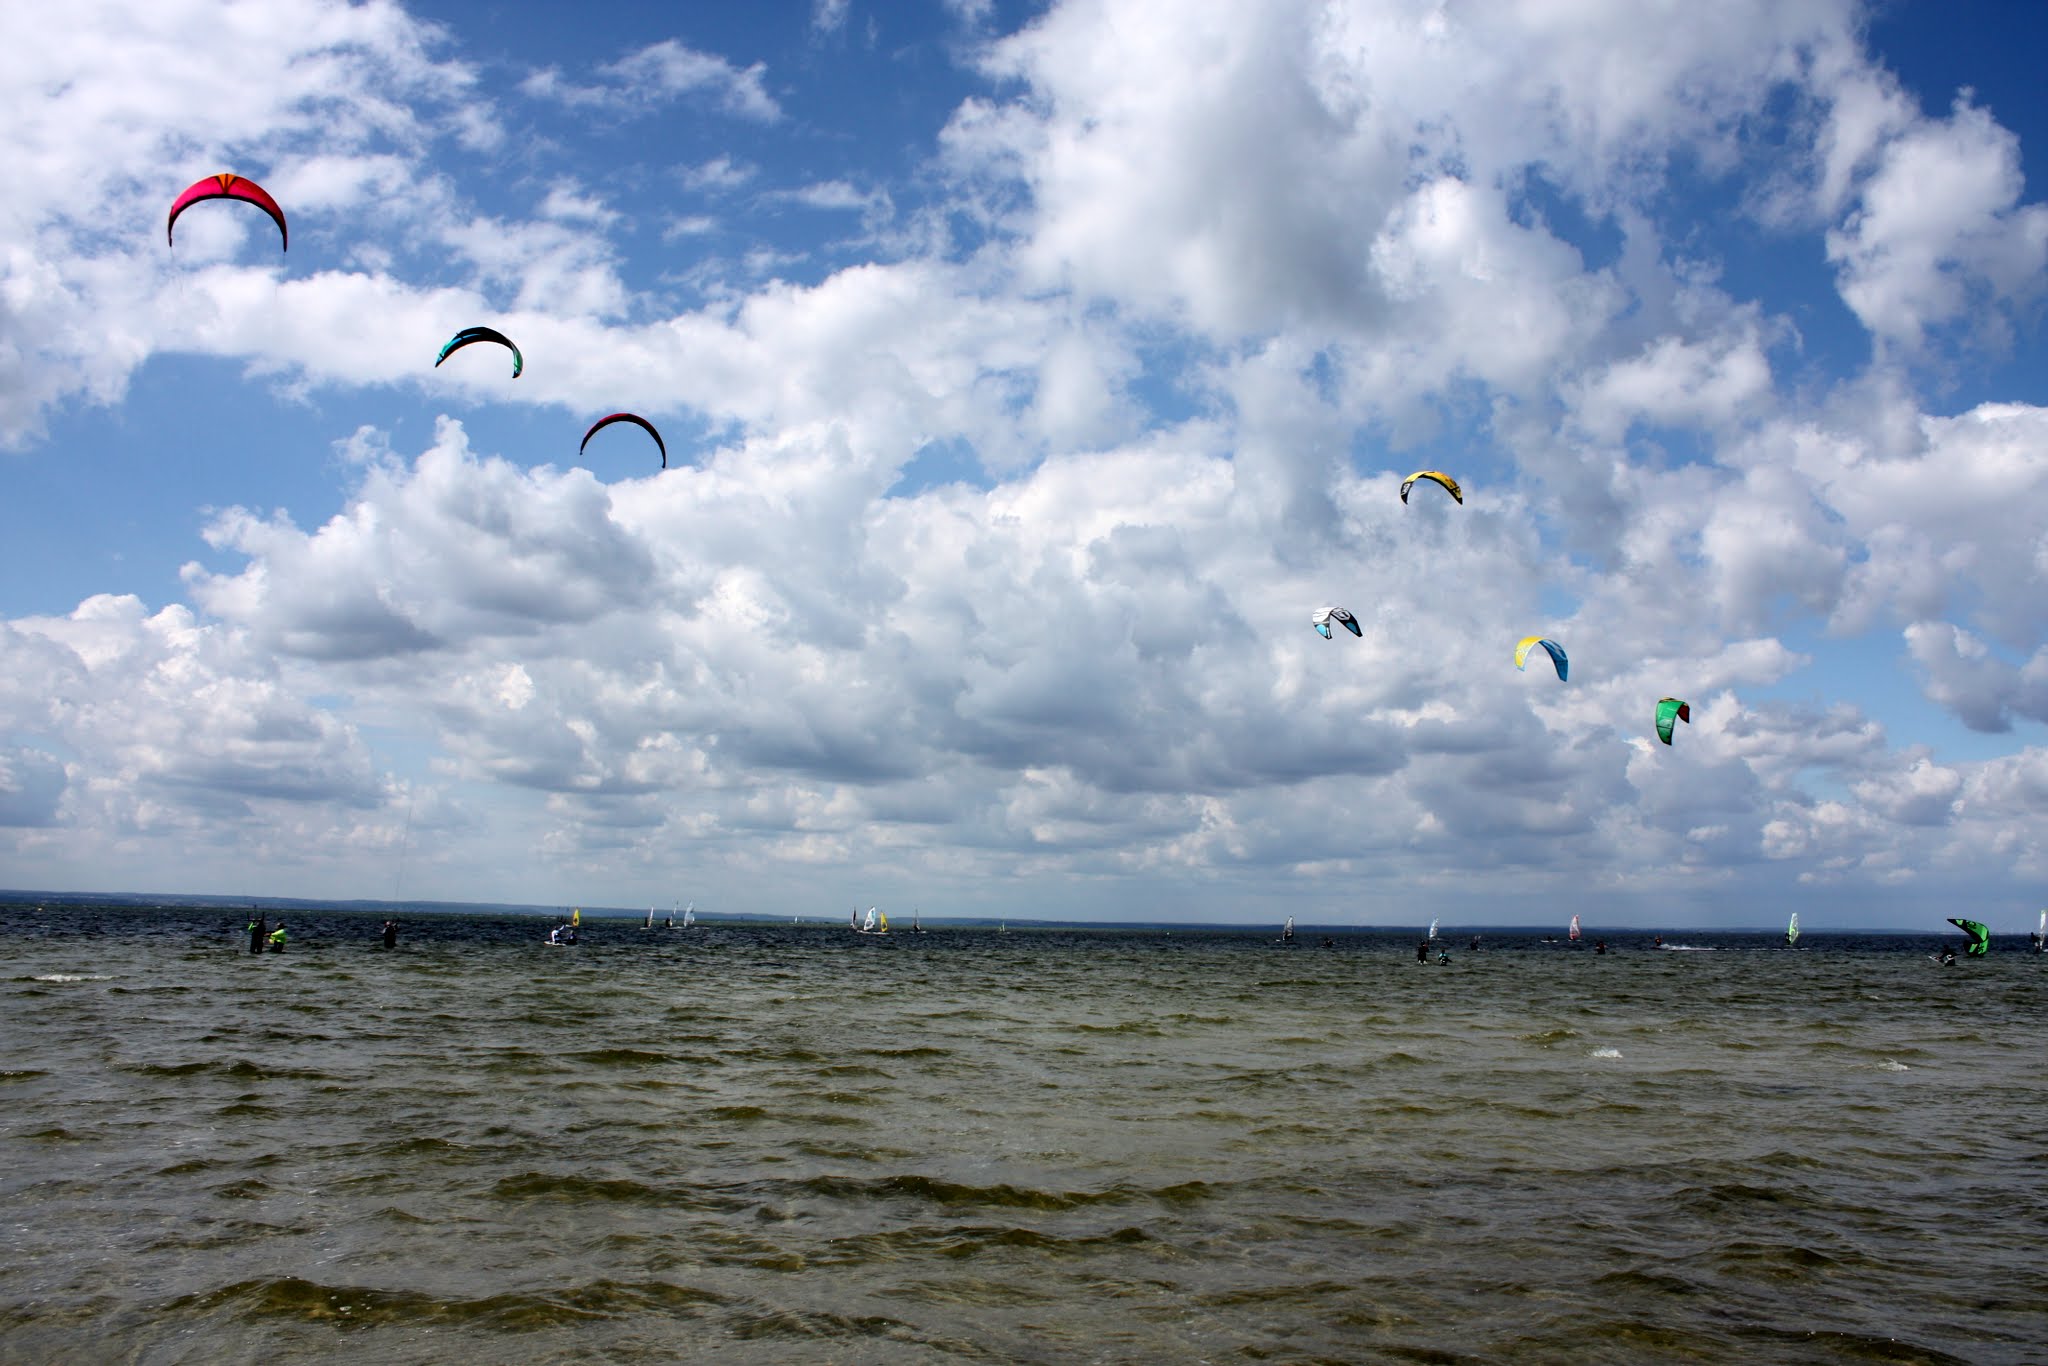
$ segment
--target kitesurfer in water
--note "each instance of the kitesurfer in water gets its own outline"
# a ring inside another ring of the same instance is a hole
[[[266,917],[261,912],[248,924],[249,942],[249,951],[252,955],[262,953],[267,934]]]
[[[1956,956],[1952,948],[1944,948],[1939,959],[1942,966],[1953,966],[1956,961]]]
[[[1428,959],[1428,940],[1418,941],[1417,954],[1417,962],[1427,963]]]
[[[270,952],[275,953],[284,953],[287,935],[285,925],[280,921],[276,927],[269,933]]]
[[[1603,955],[1607,953],[1607,947],[1604,940],[1596,941],[1595,950],[1596,954]]]
[[[382,925],[382,945],[387,949],[395,948],[398,935],[398,924],[395,920],[387,919]]]

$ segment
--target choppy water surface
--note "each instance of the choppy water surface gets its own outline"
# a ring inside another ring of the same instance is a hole
[[[1333,950],[1245,935],[960,930],[866,938],[838,928],[589,926],[575,949],[544,947],[539,920],[411,918],[396,952],[376,946],[377,916],[293,917],[289,953],[248,957],[234,912],[20,907],[0,911],[0,1357],[8,1361],[930,1361],[2041,1361],[2048,1358],[2048,1084],[2041,1079],[2048,961],[2012,949],[1943,969],[1919,939],[1806,938],[1799,953],[1740,936],[1684,936],[1714,952],[1660,952],[1646,936],[1610,936],[1607,956],[1497,933],[1447,966],[1416,964],[1411,934],[1344,935]]]

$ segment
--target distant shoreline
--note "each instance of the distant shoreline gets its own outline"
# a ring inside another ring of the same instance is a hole
[[[387,916],[496,916],[559,920],[568,918],[571,905],[275,897],[238,894],[92,893],[0,888],[0,913],[32,905],[101,906],[135,909],[218,910],[226,912],[350,913]],[[1259,919],[1227,922],[1127,921],[1038,919],[1007,915],[922,916],[926,928],[1217,933],[1240,934],[1279,930],[1285,911]],[[1744,926],[1652,925],[1613,924],[1587,928],[1584,935],[1588,945],[1604,936],[1739,935],[1783,935],[1781,924]],[[696,925],[788,925],[794,916],[801,926],[815,928],[844,927],[844,919],[829,914],[787,911],[697,912]],[[1472,937],[1550,935],[1563,939],[1563,927],[1544,922],[1451,925],[1439,932],[1439,943],[1448,948],[1464,946]],[[1362,924],[1300,922],[1297,913],[1296,942],[1323,936],[1422,931],[1423,920]],[[1805,928],[1803,938],[1842,935],[1953,935],[1948,926],[1938,923],[1923,927],[1837,926]],[[645,921],[647,908],[581,905],[578,909],[584,921]],[[2029,930],[1994,932],[2000,939]],[[657,909],[658,922],[671,913]]]

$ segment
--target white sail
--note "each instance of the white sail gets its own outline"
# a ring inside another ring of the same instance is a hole
[[[684,928],[694,928],[694,902],[693,900],[685,910],[684,915]]]
[[[1787,942],[1788,946],[1795,944],[1800,934],[1799,919],[1798,915],[1795,911],[1790,918],[1787,930]]]
[[[1289,916],[1284,923],[1282,935],[1283,941],[1288,941],[1293,939],[1295,935],[1295,920],[1294,916]]]
[[[872,905],[867,911],[860,928],[863,933],[872,933],[876,931],[878,909]]]
[[[643,929],[651,929],[653,924],[654,910],[651,905],[647,913]]]
[[[1569,926],[1568,937],[1571,942],[1580,942],[1582,932],[1579,914],[1574,914],[1571,918]]]
[[[1427,933],[1427,939],[1434,942],[1438,937],[1439,922],[1440,918],[1433,918],[1429,925]]]

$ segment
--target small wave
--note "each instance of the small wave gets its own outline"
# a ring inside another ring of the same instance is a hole
[[[1066,1210],[1099,1204],[1117,1203],[1130,1199],[1130,1192],[1074,1192],[1041,1190],[1007,1184],[976,1186],[923,1176],[906,1175],[872,1179],[820,1176],[801,1183],[809,1193],[842,1201],[917,1198],[945,1207],[1000,1207],[1046,1210]]]
[[[563,1176],[536,1172],[500,1179],[491,1189],[491,1194],[499,1199],[530,1201],[598,1202],[658,1205],[672,1204],[672,1195],[664,1189],[634,1180]]]
[[[1612,1047],[1602,1047],[1591,1050],[1589,1056],[1607,1059],[1618,1059],[1623,1056],[1620,1050]]]
[[[631,1048],[606,1048],[578,1052],[569,1055],[570,1060],[592,1066],[609,1066],[614,1067],[664,1065],[678,1060],[667,1054]]]
[[[771,1118],[770,1111],[763,1107],[752,1105],[732,1105],[715,1107],[703,1112],[707,1117],[730,1123],[754,1123]]]
[[[71,983],[87,981],[99,981],[112,980],[113,974],[86,974],[52,973],[33,976],[30,980],[51,983]]]
[[[1540,1047],[1549,1047],[1579,1037],[1578,1032],[1565,1026],[1547,1031],[1520,1036],[1518,1041]]]
[[[171,1302],[169,1309],[226,1310],[238,1315],[326,1322],[332,1326],[365,1327],[374,1325],[475,1324],[505,1331],[531,1331],[607,1318],[626,1317],[652,1310],[680,1316],[698,1315],[723,1302],[719,1295],[661,1282],[627,1283],[607,1279],[548,1293],[508,1293],[469,1299],[444,1299],[416,1290],[318,1284],[292,1276],[240,1282]]]
[[[1910,1070],[1907,1065],[1888,1058],[1876,1064],[1877,1070],[1896,1072],[1904,1072]]]

